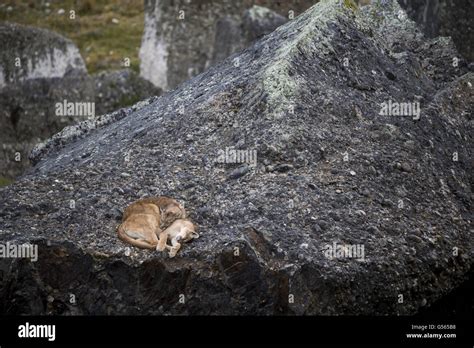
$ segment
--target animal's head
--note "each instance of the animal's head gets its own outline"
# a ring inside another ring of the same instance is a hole
[[[164,209],[161,209],[161,220],[162,224],[167,226],[171,224],[176,220],[185,218],[186,216],[185,210],[181,204],[174,204],[166,206]]]
[[[191,241],[190,240],[199,238],[199,234],[196,232],[194,231],[186,233],[184,236],[179,236],[179,238],[177,238],[177,241],[186,243],[187,242]]]

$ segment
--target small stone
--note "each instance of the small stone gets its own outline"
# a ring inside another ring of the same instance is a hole
[[[125,194],[124,193],[124,190],[123,189],[119,187],[115,187],[113,190],[113,192],[117,193],[121,195]]]
[[[409,140],[405,142],[404,145],[407,148],[413,150],[415,147],[415,142],[413,140]]]
[[[233,180],[237,179],[244,176],[245,175],[250,171],[250,167],[248,165],[244,165],[235,169],[229,174],[229,178]]]
[[[130,177],[132,176],[128,173],[123,172],[123,173],[120,174],[121,177],[126,178]]]
[[[57,12],[58,15],[63,15],[65,12],[65,10],[61,8],[61,10],[60,8]]]
[[[401,164],[401,170],[405,172],[411,172],[412,170],[412,169],[409,163],[405,162],[404,162],[402,163]]]
[[[375,226],[370,226],[367,228],[368,232],[369,232],[374,235],[379,234],[380,234],[380,233],[379,229]]]
[[[266,172],[269,172],[270,173],[274,171],[275,170],[275,166],[271,165],[267,165],[265,168]]]
[[[355,176],[356,174],[356,172],[355,171],[351,171],[349,172],[351,176]]]
[[[129,257],[131,254],[131,249],[128,247],[126,247],[124,252],[125,256]]]
[[[324,231],[325,230],[327,229],[329,225],[327,221],[323,220],[319,220],[317,223],[317,224],[320,228],[320,229]]]
[[[381,204],[383,207],[387,207],[388,208],[393,206],[392,202],[390,200],[386,199],[382,200]]]
[[[294,168],[293,165],[289,164],[280,164],[276,166],[274,170],[278,172],[283,173],[287,172],[293,169]]]
[[[119,22],[120,21],[116,18],[112,18],[111,22],[114,24],[118,24]]]
[[[410,235],[406,237],[406,240],[411,243],[414,243],[419,244],[423,242],[423,240],[419,237],[415,235]]]

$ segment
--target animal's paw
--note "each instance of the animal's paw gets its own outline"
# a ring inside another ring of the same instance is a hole
[[[169,257],[172,258],[176,256],[178,249],[179,248],[171,248],[171,249],[169,253]]]
[[[165,246],[163,246],[157,245],[156,250],[161,252],[165,250]]]

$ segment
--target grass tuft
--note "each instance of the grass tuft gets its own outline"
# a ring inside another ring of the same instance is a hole
[[[25,1],[7,0],[0,3],[0,21],[7,21],[44,28],[54,31],[72,40],[78,46],[90,74],[106,70],[122,69],[125,58],[130,58],[130,68],[138,72],[139,66],[138,54],[144,25],[144,7],[143,0],[83,0],[43,1],[31,0]],[[75,19],[70,18],[70,10],[75,11]],[[60,9],[64,10],[65,14],[57,14]],[[113,19],[119,23],[113,23]]]

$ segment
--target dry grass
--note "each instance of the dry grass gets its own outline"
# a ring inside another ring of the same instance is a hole
[[[72,40],[79,48],[90,73],[106,70],[110,70],[123,68],[124,59],[129,57],[132,69],[138,72],[139,66],[138,54],[144,25],[143,0],[65,0],[61,1],[55,0],[50,1],[38,0],[15,1],[7,0],[0,3],[0,20],[13,22],[40,27],[52,30]],[[75,11],[75,19],[70,18],[70,10]],[[62,9],[64,14],[57,13]],[[118,24],[112,21],[118,19]]]

